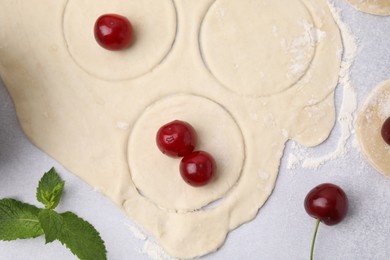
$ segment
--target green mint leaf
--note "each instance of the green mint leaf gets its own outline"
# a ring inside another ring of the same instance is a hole
[[[39,236],[43,234],[43,231],[39,222],[38,218],[39,210],[37,207],[24,203],[18,201],[13,199],[2,199],[0,202],[0,240],[8,241],[12,240],[21,239],[34,238]]]
[[[44,174],[39,183],[36,196],[38,201],[44,204],[46,209],[52,209],[56,208],[60,201],[65,182],[61,180],[61,179],[53,167],[50,171]]]
[[[106,249],[104,243],[99,234],[96,230],[91,224],[84,220],[80,218],[72,212],[66,212],[61,214],[64,223],[61,234],[59,239],[61,243],[71,250],[71,252],[77,256],[81,260],[106,260]]]
[[[38,186],[36,195],[37,199],[45,205],[45,209],[40,209],[34,206],[12,199],[4,199],[0,200],[0,240],[9,241],[19,239],[34,238],[44,234],[46,239],[46,244],[58,240],[69,249],[81,260],[107,260],[106,252],[107,253],[104,243],[96,229],[89,223],[70,212],[59,214],[53,210],[59,203],[62,195],[64,183],[56,172],[53,167],[49,172],[45,173],[41,179]]]
[[[53,210],[49,209],[44,209],[39,213],[38,218],[45,235],[46,243],[50,243],[59,238],[61,235],[62,230],[64,222],[63,221],[63,217],[59,214]]]

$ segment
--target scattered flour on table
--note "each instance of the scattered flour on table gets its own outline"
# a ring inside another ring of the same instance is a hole
[[[146,240],[147,238],[147,236],[140,230],[136,227],[128,224],[126,224],[127,228],[131,231],[135,238],[139,239],[140,240]]]
[[[170,257],[160,246],[155,243],[148,240],[147,240],[144,245],[143,252],[146,254],[154,260],[178,260],[178,259]]]
[[[319,157],[314,157],[310,158],[307,149],[293,143],[292,147],[292,151],[288,158],[287,167],[289,169],[294,169],[299,165],[304,168],[312,169],[316,169],[318,168],[327,162],[341,157],[347,153],[349,148],[348,141],[354,132],[353,127],[357,105],[357,94],[351,80],[351,68],[358,53],[358,49],[357,40],[352,33],[350,28],[343,22],[340,16],[340,10],[336,8],[329,2],[329,6],[333,14],[334,18],[340,29],[342,35],[344,51],[340,72],[339,83],[343,90],[342,102],[337,122],[340,126],[341,132],[336,148],[332,151]]]
[[[143,250],[139,252],[146,255],[148,255],[151,259],[156,260],[178,260],[178,259],[170,257],[158,244],[150,240],[146,234],[145,234],[138,228],[129,224],[126,224],[127,228],[131,231],[134,237],[139,240],[144,241]]]

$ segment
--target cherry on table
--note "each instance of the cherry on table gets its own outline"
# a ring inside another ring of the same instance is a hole
[[[183,179],[190,185],[196,187],[200,187],[205,185],[209,183],[212,179],[215,174],[216,169],[216,165],[215,161],[211,155],[203,151],[197,151],[188,155],[183,158],[180,164],[180,172]]]
[[[390,116],[384,123],[381,130],[381,134],[384,141],[389,145],[390,145]]]
[[[94,35],[96,40],[100,46],[106,49],[114,51],[122,50],[130,46],[134,39],[134,33],[132,25],[130,21],[125,17],[120,15],[114,14],[106,14],[99,17],[95,23],[94,30]]]
[[[327,225],[333,225],[337,224],[343,220],[347,213],[348,209],[348,201],[347,197],[345,193],[341,188],[336,185],[328,183],[326,183],[318,186],[311,190],[307,195],[305,199],[305,209],[308,214],[314,218],[319,219]]]
[[[348,199],[345,193],[339,186],[332,184],[328,183],[324,183],[313,188],[307,195],[304,202],[304,206],[307,213],[314,218],[318,219],[317,220],[316,226],[312,242],[311,253],[311,259],[313,259],[314,246],[317,233],[320,221],[327,225],[335,225],[341,222],[345,217],[348,211]]]
[[[196,132],[192,126],[188,123],[180,120],[175,120],[162,126],[158,131],[156,137],[156,141],[157,145],[161,152],[169,156],[177,158],[178,157],[182,157],[189,154],[194,150],[197,143],[197,136]]]

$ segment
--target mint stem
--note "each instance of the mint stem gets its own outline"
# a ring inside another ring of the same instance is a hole
[[[316,225],[312,241],[311,252],[310,256],[310,260],[313,260],[314,251],[314,247],[317,234],[320,222],[320,221],[319,217],[316,222]]]

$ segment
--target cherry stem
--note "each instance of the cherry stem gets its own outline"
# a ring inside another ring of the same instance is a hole
[[[319,217],[316,222],[316,225],[312,241],[311,251],[310,260],[313,260],[314,251],[314,247],[317,234],[318,229],[319,227],[320,221]]]

